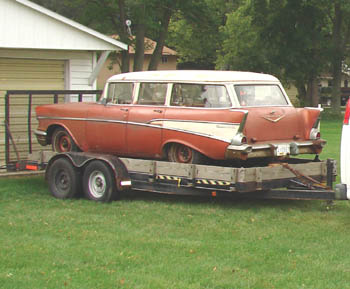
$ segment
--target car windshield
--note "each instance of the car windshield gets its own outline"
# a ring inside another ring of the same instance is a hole
[[[279,86],[277,85],[235,85],[234,87],[239,102],[241,106],[271,106],[288,105],[287,99],[283,94]]]

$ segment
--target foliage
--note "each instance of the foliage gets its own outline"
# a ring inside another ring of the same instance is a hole
[[[266,54],[260,45],[259,40],[259,33],[257,29],[255,29],[252,16],[249,2],[246,2],[246,4],[240,7],[235,11],[228,14],[226,24],[220,28],[223,35],[223,44],[217,59],[217,67],[228,70],[237,70],[261,72],[273,72],[267,66],[268,64]]]
[[[227,22],[222,28],[225,38],[221,52],[217,62],[219,67],[225,65],[231,68],[252,70],[259,72],[263,71],[274,74],[285,81],[294,83],[297,87],[301,96],[306,94],[307,89],[320,73],[324,71],[327,60],[329,39],[326,18],[326,11],[323,7],[321,1],[284,0],[280,1],[252,0],[248,1],[237,10],[230,13]]]
[[[153,56],[149,69],[156,69],[164,43],[177,51],[179,58],[179,68],[220,69],[246,70],[271,73],[279,77],[287,84],[293,84],[297,87],[301,103],[308,105],[317,105],[318,85],[317,80],[320,75],[329,73],[333,74],[333,112],[339,114],[340,83],[342,68],[349,53],[348,45],[350,41],[350,18],[346,16],[350,13],[350,2],[346,0],[197,0],[191,1],[177,0],[76,0],[32,0],[38,3],[106,34],[118,34],[121,41],[135,46],[135,70],[142,69],[144,44],[143,37],[147,36],[155,40],[158,44]],[[123,53],[122,71],[127,71],[129,67],[128,53]],[[132,32],[135,38],[130,38],[125,23],[126,18],[132,21]]]
[[[197,1],[196,6],[191,9],[184,9],[175,14],[171,22],[169,29],[169,36],[167,44],[172,47],[177,51],[179,58],[178,60],[180,68],[214,69],[217,55],[217,51],[220,47],[223,40],[223,36],[219,30],[220,26],[226,21],[226,13],[238,7],[241,1],[237,0],[203,0]]]

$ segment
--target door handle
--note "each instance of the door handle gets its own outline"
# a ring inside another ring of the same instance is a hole
[[[120,108],[121,111],[126,111],[126,112],[130,109],[126,108]]]
[[[162,113],[163,111],[159,109],[156,109],[152,111],[159,113]]]

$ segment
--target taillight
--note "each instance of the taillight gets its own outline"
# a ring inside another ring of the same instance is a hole
[[[244,134],[239,133],[235,135],[231,142],[232,145],[238,145],[247,144],[247,140],[246,136],[242,135]]]
[[[314,140],[322,138],[321,137],[320,131],[316,128],[312,128],[310,134],[310,139]]]
[[[350,111],[350,98],[347,102],[345,113],[344,120],[343,124],[345,125],[349,125]]]

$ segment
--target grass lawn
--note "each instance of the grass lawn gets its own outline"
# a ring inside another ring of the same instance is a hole
[[[338,201],[332,206],[323,201],[293,201],[259,200],[241,201],[135,193],[124,196],[122,200],[108,204],[100,204],[82,199],[62,201],[51,197],[42,177],[0,179],[0,288],[178,288],[182,289],[199,288],[299,288],[350,288],[350,257],[348,251],[350,236],[350,204],[346,201]],[[322,160],[329,157],[339,160],[339,146],[341,121],[327,120],[322,123],[323,137],[328,140],[328,145],[321,156]]]

